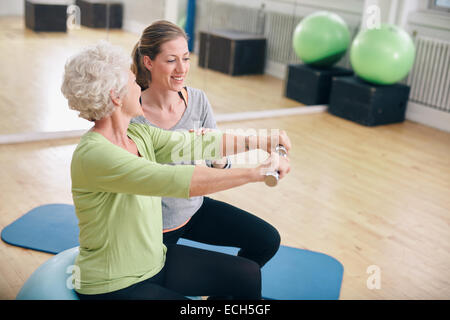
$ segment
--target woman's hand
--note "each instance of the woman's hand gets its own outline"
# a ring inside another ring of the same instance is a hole
[[[284,130],[280,130],[278,137],[275,137],[275,144],[273,144],[272,142],[271,147],[272,152],[278,146],[276,145],[280,145],[284,146],[284,147],[288,153],[291,148],[291,143],[290,139],[287,134]]]
[[[279,176],[279,179],[283,179],[290,171],[290,161],[288,157],[281,156],[276,152],[272,152],[269,157],[269,158],[264,161],[261,165],[255,168],[257,172],[257,181],[263,181],[267,173],[278,172]]]
[[[205,133],[210,132],[213,130],[209,128],[202,128],[204,127],[197,129],[190,129],[189,132],[196,132],[196,134],[197,136],[207,134]]]

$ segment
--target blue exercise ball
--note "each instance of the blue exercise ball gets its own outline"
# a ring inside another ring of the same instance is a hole
[[[36,269],[23,286],[16,297],[17,300],[79,300],[72,286],[72,270],[79,251],[78,246],[64,251],[54,256]]]

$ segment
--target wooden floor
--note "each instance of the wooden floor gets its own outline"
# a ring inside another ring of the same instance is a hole
[[[291,158],[292,172],[275,188],[269,188],[262,184],[253,184],[215,194],[212,197],[238,206],[255,214],[276,226],[282,236],[282,244],[325,253],[339,260],[345,267],[340,299],[450,299],[450,134],[408,121],[398,124],[369,128],[333,116],[327,113],[262,120],[221,124],[220,129],[278,128],[287,130],[293,143]],[[5,227],[29,210],[39,205],[51,203],[72,203],[69,171],[71,155],[79,139],[70,139],[0,146],[0,229]],[[222,104],[220,112],[237,111],[237,107],[253,105],[255,98],[267,103],[260,107],[270,109],[299,105],[276,93],[257,89],[261,87],[282,89],[282,81],[266,76],[235,79],[217,74],[218,79],[227,90],[230,100],[236,96],[242,105],[228,104],[225,98],[211,98],[219,87],[208,83],[209,95],[215,109]],[[48,78],[42,75],[35,85],[26,77],[23,88],[14,83],[0,89],[0,133],[22,130],[49,130],[42,124],[48,120],[32,121],[33,112],[45,118],[46,112],[33,110],[40,107],[39,102],[29,103],[24,111],[14,115],[15,109],[21,108],[16,101],[24,101],[30,90],[37,93]],[[30,274],[52,255],[11,246],[0,240],[0,299],[13,299]],[[38,36],[16,28],[12,42],[24,42],[23,47],[38,46]],[[381,272],[381,288],[370,290],[367,286],[367,267],[377,265]],[[0,50],[2,69],[19,56],[4,53],[4,39],[7,35],[0,19]],[[203,77],[195,75],[203,69],[192,69],[193,86],[203,88]],[[12,79],[13,70],[7,68],[7,77],[2,71],[0,80]],[[44,53],[28,51],[21,56],[30,58]],[[46,45],[51,46],[51,42],[43,35]],[[208,73],[209,77],[216,79],[216,74]],[[11,19],[8,24],[14,26],[15,20]],[[4,102],[9,100],[11,109]],[[31,71],[36,77],[39,72]]]

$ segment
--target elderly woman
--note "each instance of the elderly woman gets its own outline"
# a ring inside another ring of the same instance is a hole
[[[184,85],[189,72],[190,60],[186,34],[180,27],[168,21],[161,20],[154,22],[144,30],[133,52],[133,69],[138,83],[142,89],[141,100],[143,115],[132,119],[133,123],[140,123],[173,131],[178,130],[187,130],[199,127],[217,129],[216,123],[211,106],[205,93],[201,90]],[[236,247],[240,249],[237,255],[253,260],[262,267],[276,254],[280,244],[280,235],[274,227],[257,216],[230,204],[207,197],[198,196],[186,199],[167,197],[162,197],[163,229],[163,240],[166,245],[176,243],[180,237],[209,244]],[[231,164],[228,158],[206,162],[211,167],[226,169],[230,168]]]
[[[79,237],[80,251],[75,263],[79,269],[76,291],[81,299],[183,299],[188,295],[200,295],[231,296],[238,299],[261,299],[261,278],[259,266],[249,259],[174,244],[165,246],[162,240],[162,225],[161,196],[185,198],[213,193],[252,182],[263,181],[266,170],[279,170],[281,179],[290,171],[289,162],[273,153],[268,161],[257,167],[225,170],[189,165],[164,165],[179,157],[191,161],[197,157],[213,160],[237,152],[243,152],[253,139],[266,151],[273,150],[275,140],[290,149],[290,141],[284,132],[275,137],[256,137],[243,139],[216,131],[199,135],[187,132],[172,132],[141,124],[130,124],[130,119],[143,113],[139,101],[141,91],[130,68],[131,61],[122,50],[105,42],[101,42],[80,52],[66,62],[63,83],[61,89],[71,108],[78,111],[81,117],[94,122],[94,127],[82,137],[73,155],[71,166],[72,191],[80,232]]]

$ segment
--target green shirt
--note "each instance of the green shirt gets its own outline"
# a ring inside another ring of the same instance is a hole
[[[158,273],[164,265],[166,249],[162,241],[162,220],[161,197],[171,197],[188,198],[194,166],[190,165],[173,166],[164,164],[175,160],[216,159],[222,157],[219,152],[222,138],[221,132],[210,132],[200,137],[194,133],[165,131],[157,128],[138,124],[130,124],[127,135],[137,144],[141,158],[113,144],[102,135],[92,131],[85,134],[74,152],[71,165],[72,193],[80,231],[79,237],[80,251],[75,263],[78,268],[79,279],[80,288],[75,287],[77,292],[84,294],[99,294],[118,290],[149,278]]]

